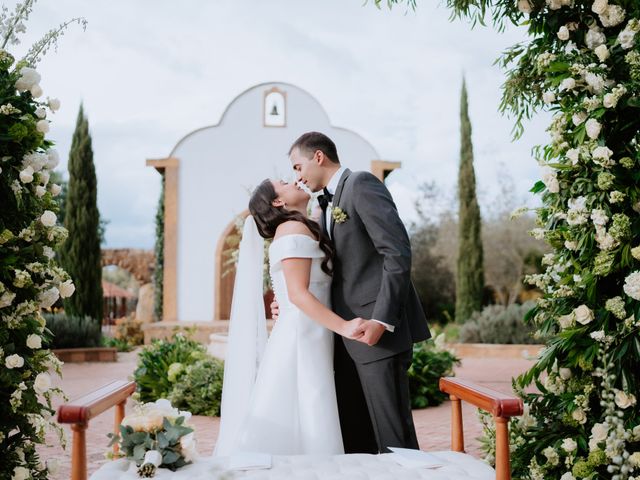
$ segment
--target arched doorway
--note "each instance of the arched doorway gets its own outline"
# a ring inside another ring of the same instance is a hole
[[[214,320],[228,320],[230,316],[233,291],[235,279],[235,265],[228,265],[231,258],[226,252],[238,246],[240,232],[238,228],[238,219],[244,220],[249,214],[249,210],[245,210],[227,225],[219,239],[217,244],[215,258],[215,275],[214,316]]]

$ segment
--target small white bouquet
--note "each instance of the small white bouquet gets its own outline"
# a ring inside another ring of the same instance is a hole
[[[136,406],[132,413],[124,418],[120,426],[119,434],[108,434],[111,439],[110,446],[118,443],[121,455],[135,462],[139,468],[137,472],[140,477],[149,478],[155,475],[157,468],[167,468],[174,471],[183,466],[192,462],[197,456],[193,429],[188,425],[188,421],[191,417],[191,413],[175,409],[167,399],[161,399],[151,403],[147,403]]]

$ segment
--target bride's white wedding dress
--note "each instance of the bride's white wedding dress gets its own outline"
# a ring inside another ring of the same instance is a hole
[[[344,454],[338,415],[333,374],[333,333],[317,323],[307,316],[289,300],[282,264],[282,260],[288,258],[312,258],[309,291],[325,305],[330,306],[331,278],[320,269],[324,254],[319,247],[319,242],[306,235],[294,234],[280,237],[273,241],[269,249],[270,271],[273,289],[279,304],[280,313],[264,350],[248,404],[246,416],[234,439],[216,447],[217,455],[244,452],[259,452],[280,455],[319,454]],[[224,428],[224,410],[222,428]]]

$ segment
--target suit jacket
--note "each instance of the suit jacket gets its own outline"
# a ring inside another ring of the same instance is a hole
[[[332,287],[332,305],[335,312],[347,320],[357,317],[380,320],[395,327],[394,332],[385,331],[377,345],[371,346],[341,337],[351,357],[362,364],[388,357],[410,349],[412,344],[431,337],[424,312],[410,278],[411,268],[411,251],[409,238],[389,191],[379,179],[369,172],[352,172],[347,168],[339,180],[333,200],[333,208],[339,207],[347,216],[346,221],[338,223],[332,218],[328,227],[336,249]],[[323,214],[322,223],[327,223]]]

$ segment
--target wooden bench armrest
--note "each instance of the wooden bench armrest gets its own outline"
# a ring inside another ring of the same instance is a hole
[[[86,437],[85,432],[91,419],[99,415],[112,407],[116,407],[114,423],[114,432],[118,434],[120,425],[124,417],[126,400],[135,392],[136,386],[135,382],[127,381],[114,381],[92,392],[69,403],[61,405],[58,409],[57,422],[70,424],[73,432],[72,453],[72,465],[71,480],[86,480],[87,476]],[[118,454],[118,445],[114,444],[114,453]]]
[[[464,452],[464,439],[461,401],[465,401],[492,414],[496,424],[496,480],[511,480],[508,422],[511,417],[523,415],[523,403],[521,399],[513,395],[505,394],[473,383],[468,381],[451,377],[442,377],[439,382],[440,390],[448,394],[452,402],[452,414],[451,447],[453,451]]]

